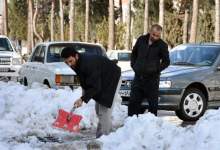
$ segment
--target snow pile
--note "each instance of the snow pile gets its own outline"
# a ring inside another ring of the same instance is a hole
[[[209,149],[214,150],[219,150],[220,140],[220,110],[209,110],[196,124],[195,126],[190,126],[186,128],[178,127],[162,120],[162,119],[154,117],[153,115],[149,114],[142,115],[138,117],[131,117],[126,120],[124,126],[108,136],[103,136],[99,139],[103,144],[103,149],[108,150],[114,149],[115,150],[131,150],[135,149],[142,150],[177,150],[175,149],[182,150],[193,150],[197,149],[201,150],[205,150]]]
[[[14,138],[33,136],[33,137],[40,136],[45,136],[55,134],[59,134],[59,136],[69,135],[70,133],[62,131],[63,130],[54,129],[51,125],[55,120],[59,109],[61,108],[68,111],[73,107],[74,101],[78,99],[81,95],[81,88],[73,91],[69,89],[58,89],[60,90],[48,89],[38,84],[34,84],[31,88],[24,87],[18,83],[10,82],[8,83],[0,82],[0,123],[0,149],[5,149],[1,147],[7,147],[7,144],[1,143],[1,141],[9,141]],[[83,119],[80,124],[81,128],[96,128],[98,120],[96,115],[94,105],[95,103],[92,99],[88,104],[84,104],[81,108],[77,109],[75,113],[82,115]],[[115,110],[120,116],[113,116],[113,125],[122,124],[126,116],[126,107],[116,104]],[[20,149],[23,149],[22,147],[27,147],[29,145],[22,144]],[[33,139],[33,142],[38,140],[37,139]],[[30,148],[23,148],[28,149]]]

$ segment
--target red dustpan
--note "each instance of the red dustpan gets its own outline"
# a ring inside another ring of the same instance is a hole
[[[67,112],[62,109],[59,109],[58,117],[57,118],[53,124],[51,124],[55,127],[59,128],[72,132],[79,132],[80,130],[79,124],[82,118],[82,116],[78,115],[73,113],[75,109],[76,108],[72,108],[70,112]]]

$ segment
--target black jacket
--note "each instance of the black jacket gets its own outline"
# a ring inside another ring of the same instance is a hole
[[[133,48],[131,56],[131,66],[133,69],[136,75],[144,76],[148,77],[152,76],[156,76],[160,75],[160,72],[169,66],[170,62],[168,49],[168,45],[162,40],[160,39],[157,41],[156,41],[149,46],[148,42],[149,40],[149,34],[145,35],[143,35],[139,37],[134,47]]]
[[[84,91],[84,93],[82,97],[81,97],[83,101],[87,103],[92,97],[98,103],[110,108],[112,105],[113,100],[119,80],[121,75],[121,71],[119,67],[113,62],[107,58],[103,56],[91,55],[79,54],[79,59],[77,63],[76,68],[74,69],[79,77],[80,81],[80,84]]]

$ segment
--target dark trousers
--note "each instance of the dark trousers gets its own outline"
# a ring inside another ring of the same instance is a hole
[[[138,76],[135,76],[134,80],[133,80],[131,88],[131,93],[128,108],[128,116],[131,116],[141,114],[143,113],[143,108],[141,105],[144,99],[147,99],[149,104],[149,108],[148,111],[152,113],[156,116],[157,116],[158,103],[159,87],[159,76],[154,77],[150,77],[146,78]]]

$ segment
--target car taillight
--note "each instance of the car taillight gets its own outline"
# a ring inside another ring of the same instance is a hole
[[[56,84],[60,84],[62,79],[62,76],[58,74],[55,76],[55,80]]]

